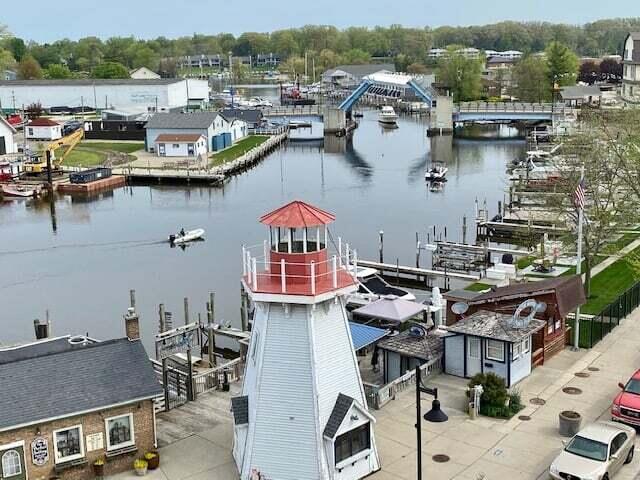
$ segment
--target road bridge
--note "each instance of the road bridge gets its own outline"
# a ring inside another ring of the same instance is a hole
[[[495,122],[495,123],[521,121],[552,121],[559,118],[563,118],[573,113],[573,110],[560,103],[534,103],[512,102],[464,102],[459,104],[455,104],[452,113],[452,119],[454,123]]]

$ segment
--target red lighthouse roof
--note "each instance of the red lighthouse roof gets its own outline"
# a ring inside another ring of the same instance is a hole
[[[336,220],[334,215],[304,202],[296,200],[289,203],[273,211],[262,216],[259,220],[262,223],[274,227],[299,228],[326,225]]]

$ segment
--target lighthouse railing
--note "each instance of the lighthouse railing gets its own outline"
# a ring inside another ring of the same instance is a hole
[[[272,258],[272,251],[266,251],[264,243],[253,247],[243,247],[243,276],[248,287],[255,291],[271,293],[284,293],[313,295],[357,283],[358,257],[357,252],[348,247],[344,249],[341,256],[338,252],[328,252],[324,260],[295,261],[295,258]]]

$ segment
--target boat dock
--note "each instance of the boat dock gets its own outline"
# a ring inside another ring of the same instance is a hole
[[[126,182],[125,177],[121,175],[110,176],[110,177],[86,183],[60,183],[57,187],[57,192],[64,194],[89,194],[117,188],[125,186]]]

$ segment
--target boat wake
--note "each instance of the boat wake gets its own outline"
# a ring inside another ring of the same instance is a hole
[[[60,250],[86,248],[94,248],[120,246],[137,247],[166,244],[166,241],[150,240],[127,240],[123,241],[107,242],[85,243],[69,244],[55,245],[48,247],[19,250],[0,251],[0,256],[7,255],[15,255],[28,254]]]

